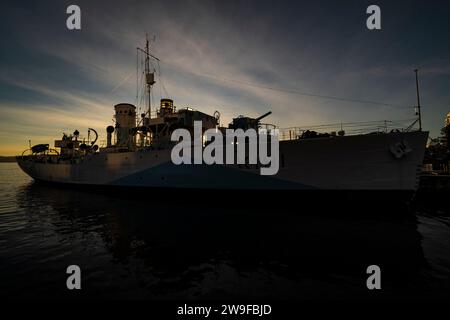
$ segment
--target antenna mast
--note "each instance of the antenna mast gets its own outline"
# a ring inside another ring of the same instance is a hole
[[[147,90],[148,100],[148,116],[150,120],[151,118],[151,88],[154,83],[155,83],[154,76],[154,72],[150,72],[150,57],[151,57],[159,61],[159,59],[151,54],[150,55],[149,46],[148,34],[146,34],[146,43],[145,50],[142,49],[138,47],[137,49],[145,54],[145,74]]]
[[[148,109],[149,119],[151,119],[151,86],[155,83],[154,78],[154,74],[150,73],[149,58],[149,45],[148,36],[146,33],[146,46],[145,50],[146,54],[145,66],[146,80],[147,89],[148,97]]]
[[[416,82],[417,103],[417,112],[419,124],[419,130],[422,131],[421,111],[420,98],[419,90],[418,73],[418,69],[415,69],[414,72],[415,72]]]

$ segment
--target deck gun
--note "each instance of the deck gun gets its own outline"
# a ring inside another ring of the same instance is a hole
[[[233,122],[228,125],[229,129],[241,129],[246,130],[251,128],[252,129],[258,130],[260,124],[260,120],[268,116],[273,112],[270,111],[256,118],[252,118],[243,116],[240,116],[236,118],[233,118]]]

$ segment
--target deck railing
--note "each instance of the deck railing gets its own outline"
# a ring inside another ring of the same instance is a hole
[[[279,128],[279,140],[295,140],[300,138],[307,131],[313,131],[319,134],[328,134],[332,136],[336,135],[337,136],[343,133],[345,135],[354,135],[374,133],[386,133],[392,131],[407,131],[410,129],[411,125],[415,119],[408,119],[404,120],[397,120],[393,121],[389,120],[372,121],[364,122],[357,122],[339,123],[320,125],[312,125],[297,127]]]

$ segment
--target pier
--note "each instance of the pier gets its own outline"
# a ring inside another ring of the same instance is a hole
[[[432,172],[430,173],[423,173],[420,178],[419,190],[422,191],[430,192],[439,191],[450,191],[450,174],[440,174],[436,172]]]

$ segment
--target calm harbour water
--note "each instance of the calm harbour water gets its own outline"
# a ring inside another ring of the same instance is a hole
[[[161,201],[151,192],[146,196],[130,194],[120,195],[64,188],[36,183],[22,172],[15,163],[0,163],[0,283],[2,296],[10,298],[120,298],[159,299],[251,299],[356,298],[361,299],[450,298],[450,212],[444,201],[427,204],[432,200],[426,197],[415,205],[415,214],[402,219],[331,216],[317,214],[318,208],[304,209],[298,199],[293,199],[294,208],[264,212],[221,205],[231,199],[208,201],[200,194],[191,200],[178,200],[175,193],[171,201]],[[66,267],[72,264],[80,265],[82,272],[82,291],[70,291],[66,289]],[[380,265],[382,272],[382,290],[374,292],[366,289],[366,267],[372,264]],[[254,197],[251,201],[263,201]]]

